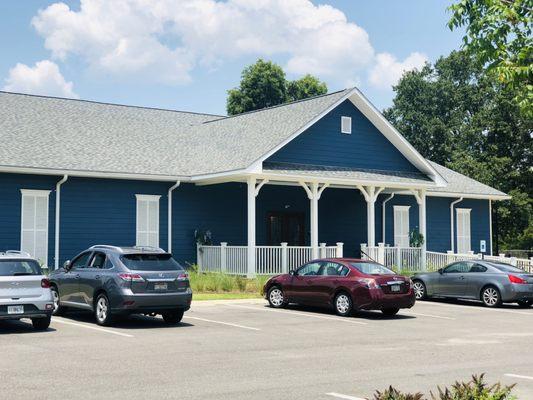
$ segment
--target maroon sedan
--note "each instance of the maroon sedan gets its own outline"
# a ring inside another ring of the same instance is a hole
[[[382,265],[375,262],[356,259],[324,259],[314,260],[287,274],[275,276],[268,280],[264,287],[264,293],[272,308],[283,308],[290,303],[333,307],[337,314],[343,316],[348,316],[355,310],[380,310],[386,315],[394,315],[402,308],[411,308],[415,303],[415,296],[410,278],[399,275]]]

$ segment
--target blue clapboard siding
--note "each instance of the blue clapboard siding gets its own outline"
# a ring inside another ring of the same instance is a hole
[[[54,224],[55,216],[55,185],[62,177],[38,175],[14,174],[0,174],[0,251],[9,250],[19,250],[21,245],[21,189],[44,190],[51,190],[49,197],[49,210],[48,255],[47,265],[53,265],[54,249],[54,236],[55,228]]]
[[[266,161],[327,166],[336,166],[393,171],[419,172],[379,131],[348,99],[312,126],[273,155]],[[341,134],[341,116],[350,116],[352,120],[352,134]]]

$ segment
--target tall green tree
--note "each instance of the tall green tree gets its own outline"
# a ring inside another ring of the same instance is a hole
[[[514,199],[495,205],[498,209],[500,241],[504,247],[522,247],[531,242],[533,219],[533,121],[525,116],[514,101],[516,90],[498,82],[467,52],[459,51],[437,60],[434,65],[428,64],[420,70],[406,73],[395,87],[395,96],[392,107],[385,111],[385,115],[425,157],[510,194]]]
[[[257,62],[245,68],[242,73],[239,87],[228,91],[227,108],[228,115],[234,115],[240,113],[277,105],[290,101],[304,99],[316,95],[327,93],[327,86],[317,78],[310,75],[306,75],[300,79],[293,81],[287,81],[284,71],[280,66],[270,61],[265,61],[260,58]]]
[[[487,66],[489,71],[494,72],[500,82],[512,88],[515,92],[515,99],[527,116],[533,118],[533,0],[460,0],[448,8],[453,12],[448,26],[452,29],[466,27],[466,33],[463,39],[463,48],[474,56],[479,63]]]

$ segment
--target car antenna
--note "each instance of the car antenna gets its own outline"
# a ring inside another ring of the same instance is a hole
[[[365,255],[369,260],[374,262],[378,263],[377,261],[368,255],[365,251],[361,250],[360,249],[361,253],[361,254]]]

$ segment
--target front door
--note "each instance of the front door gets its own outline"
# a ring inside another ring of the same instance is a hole
[[[290,246],[305,246],[304,213],[284,212],[272,212],[267,215],[267,228],[268,232],[267,239],[269,246],[278,246],[285,241]]]

